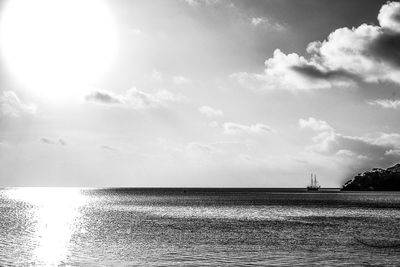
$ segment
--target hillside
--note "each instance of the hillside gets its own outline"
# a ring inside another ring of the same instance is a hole
[[[372,191],[400,191],[400,164],[396,164],[395,166],[386,169],[375,168],[370,171],[360,173],[351,180],[350,180],[344,184],[341,190],[346,191],[363,191],[367,190]]]

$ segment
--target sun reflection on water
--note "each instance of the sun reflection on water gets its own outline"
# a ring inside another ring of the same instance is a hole
[[[9,192],[11,198],[33,206],[34,212],[34,218],[32,218],[36,223],[36,231],[32,237],[35,245],[33,262],[46,265],[57,265],[65,263],[69,255],[69,244],[73,233],[77,230],[74,222],[78,215],[80,206],[84,203],[84,198],[81,193],[80,189],[70,188],[19,188],[14,189]]]

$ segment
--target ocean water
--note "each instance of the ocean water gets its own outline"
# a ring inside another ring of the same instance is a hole
[[[0,266],[200,266],[223,266],[324,265],[328,266],[359,265],[400,265],[400,193],[390,192],[367,192],[363,193],[341,192],[306,192],[293,190],[288,192],[262,190],[150,189],[83,189],[61,188],[9,188],[0,190]]]

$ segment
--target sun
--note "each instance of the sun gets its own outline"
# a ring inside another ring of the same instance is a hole
[[[73,94],[94,82],[110,68],[115,55],[116,45],[116,29],[115,24],[105,2],[101,0],[14,0],[7,2],[1,15],[0,26],[1,50],[6,66],[19,82],[38,94],[45,96],[63,96]]]

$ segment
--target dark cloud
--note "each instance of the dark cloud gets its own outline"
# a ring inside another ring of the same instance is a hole
[[[90,101],[103,103],[108,104],[115,104],[122,103],[122,101],[116,96],[109,92],[103,91],[95,91],[86,96],[85,99],[86,101]]]
[[[385,33],[379,36],[369,44],[366,50],[368,54],[369,52],[377,61],[383,61],[387,62],[391,64],[396,68],[400,68],[400,33],[392,32],[385,31]]]
[[[336,70],[327,71],[323,71],[314,66],[310,65],[296,65],[291,67],[291,69],[299,73],[300,74],[307,76],[310,78],[319,79],[355,79],[358,77],[357,76],[347,71],[342,69]]]
[[[400,23],[400,13],[396,13],[398,14],[393,14],[391,17],[391,19]]]

